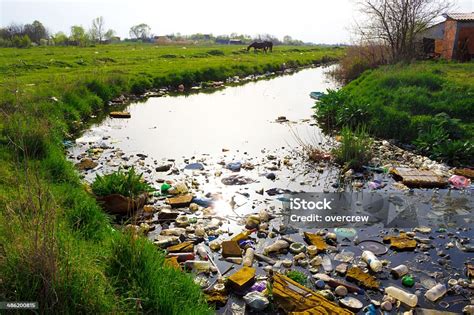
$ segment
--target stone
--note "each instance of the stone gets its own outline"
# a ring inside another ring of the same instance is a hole
[[[131,114],[129,112],[119,111],[113,111],[115,112],[110,112],[109,116],[113,118],[131,118]]]
[[[189,206],[192,200],[193,196],[190,194],[185,194],[183,195],[177,196],[175,197],[167,198],[167,203],[173,208],[185,207]]]
[[[348,293],[348,291],[346,287],[341,285],[335,288],[335,294],[338,296],[343,297],[347,295]]]
[[[85,171],[93,169],[98,166],[98,163],[89,158],[85,158],[81,160],[81,162],[76,164],[76,168],[77,168],[81,171]]]
[[[171,164],[164,164],[166,165],[157,166],[155,169],[156,172],[166,172],[170,170],[172,166]]]
[[[385,301],[381,303],[381,308],[382,310],[390,312],[391,311],[393,307],[391,302],[387,301]]]

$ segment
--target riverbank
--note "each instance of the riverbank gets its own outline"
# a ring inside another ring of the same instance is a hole
[[[14,301],[40,301],[40,307],[44,312],[73,313],[81,312],[90,313],[133,312],[138,309],[145,312],[153,310],[168,314],[208,313],[209,309],[198,287],[194,285],[190,276],[163,266],[163,255],[150,243],[121,232],[110,225],[110,220],[83,188],[71,163],[66,162],[62,140],[81,130],[90,118],[108,108],[108,102],[125,93],[140,94],[151,88],[190,86],[198,82],[224,80],[230,77],[257,74],[332,60],[344,52],[339,49],[310,47],[293,48],[289,47],[276,48],[273,54],[247,54],[238,47],[207,47],[189,48],[142,45],[85,48],[64,48],[2,49],[0,100],[2,111],[0,149],[0,206],[5,210],[0,213],[0,239],[3,246],[0,258],[0,276],[3,284],[0,299]]]
[[[332,91],[315,105],[317,120],[329,130],[348,126],[354,129],[363,124],[373,136],[386,139],[393,139],[400,144],[410,144],[406,148],[415,150],[434,159],[453,165],[473,166],[474,152],[474,103],[473,99],[474,91],[474,63],[416,62],[417,63],[386,66],[367,72],[338,91]]]

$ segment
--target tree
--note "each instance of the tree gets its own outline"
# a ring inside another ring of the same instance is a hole
[[[413,57],[416,52],[416,43],[420,34],[434,23],[437,18],[451,8],[452,6],[449,0],[363,0],[360,4],[360,8],[365,20],[357,26],[357,31],[363,42],[383,44],[389,48],[391,61],[407,60]]]
[[[88,38],[86,33],[83,27],[75,25],[71,27],[71,31],[70,40],[76,45],[80,46],[84,46],[87,44]]]
[[[105,31],[105,25],[104,20],[102,16],[95,18],[92,22],[92,26],[90,30],[90,34],[91,38],[93,41],[101,43],[104,39]]]
[[[26,35],[31,39],[31,41],[37,44],[40,44],[41,39],[47,39],[48,37],[48,33],[46,29],[41,22],[35,20],[32,24],[28,24],[24,25],[23,32]]]
[[[67,35],[62,32],[59,32],[53,35],[52,36],[52,40],[53,38],[54,45],[66,45],[68,40],[68,39]]]
[[[150,26],[144,23],[140,23],[142,24],[135,25],[131,27],[129,33],[131,37],[136,39],[140,39],[144,40],[144,39],[148,38],[151,30]]]
[[[117,33],[114,30],[110,29],[104,34],[104,39],[107,41],[111,41],[115,35]]]

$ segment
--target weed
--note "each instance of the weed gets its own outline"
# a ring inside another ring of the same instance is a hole
[[[97,175],[91,186],[93,193],[97,196],[105,196],[113,194],[119,194],[128,197],[134,197],[145,192],[151,192],[153,189],[151,185],[142,180],[142,174],[136,173],[133,167],[126,171],[119,170],[117,171],[103,176]]]
[[[308,277],[303,273],[299,271],[295,270],[291,270],[287,272],[286,276],[298,283],[304,286],[306,286],[308,279]]]
[[[371,147],[372,141],[367,132],[365,127],[357,127],[354,132],[348,127],[343,127],[341,131],[341,142],[339,146],[333,150],[333,152],[336,162],[344,166],[345,168],[359,170],[371,160]]]

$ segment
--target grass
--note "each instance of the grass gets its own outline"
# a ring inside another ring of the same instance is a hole
[[[304,286],[306,286],[308,281],[308,277],[302,272],[295,270],[291,270],[286,273],[286,276],[298,283]]]
[[[372,141],[364,127],[357,127],[354,132],[348,127],[343,127],[341,131],[341,140],[339,145],[332,151],[335,158],[336,163],[343,165],[345,169],[351,169],[360,170],[365,165],[367,165],[371,158],[371,147]]]
[[[316,117],[329,130],[346,126],[354,129],[361,125],[366,125],[371,134],[377,137],[397,140],[402,143],[414,145],[418,151],[435,159],[454,165],[473,165],[474,146],[474,74],[474,63],[418,62],[410,64],[401,64],[381,67],[367,72],[338,91],[331,91],[316,106]]]
[[[163,254],[144,238],[130,235],[112,227],[110,219],[85,190],[72,163],[66,160],[63,140],[72,137],[86,127],[90,117],[109,111],[108,101],[124,93],[143,93],[146,89],[184,84],[188,87],[199,81],[222,80],[230,76],[260,73],[333,60],[344,53],[344,49],[311,47],[277,47],[273,54],[247,53],[237,46],[165,47],[143,44],[86,47],[37,47],[28,49],[0,48],[0,282],[0,301],[39,301],[40,313],[117,313],[210,314],[209,309],[198,286],[194,284],[189,275],[163,266]],[[105,194],[112,191],[133,194],[148,187],[142,184],[138,174],[105,175],[96,185],[96,193]],[[115,183],[127,178],[128,185],[120,186]]]
[[[104,175],[103,176],[97,175],[91,186],[93,193],[97,196],[105,196],[113,194],[119,194],[128,197],[135,197],[142,193],[153,191],[153,187],[151,186],[142,179],[142,174],[138,174],[133,167],[127,171],[119,170],[110,174]]]

